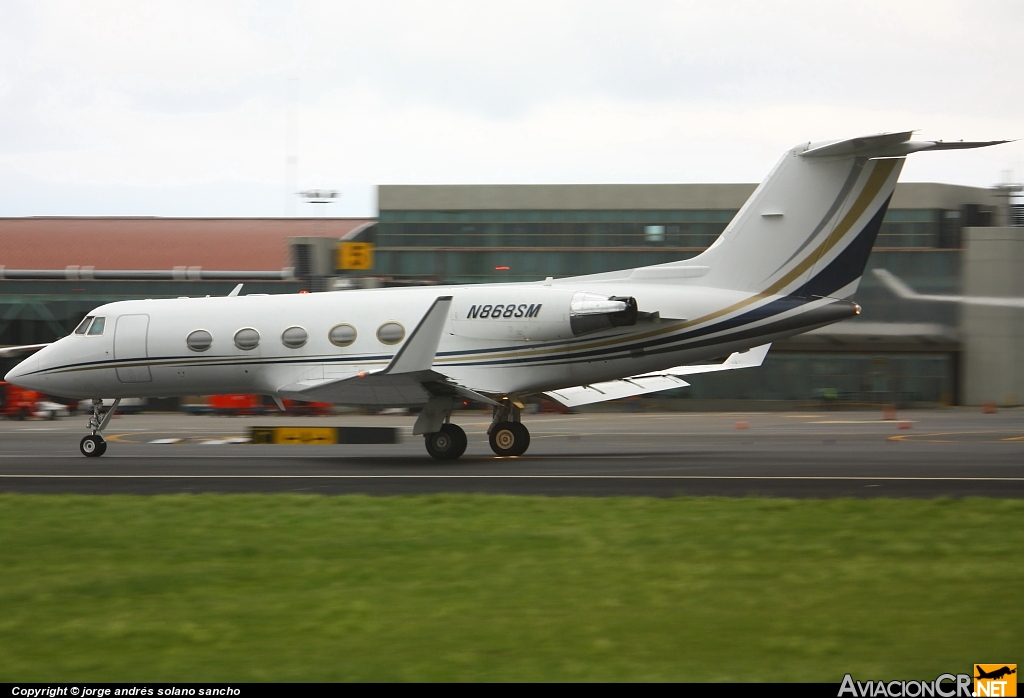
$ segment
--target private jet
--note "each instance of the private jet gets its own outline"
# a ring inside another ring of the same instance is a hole
[[[440,461],[459,458],[468,446],[465,431],[451,421],[453,403],[468,399],[490,405],[493,416],[488,430],[489,446],[499,456],[520,456],[530,447],[530,432],[521,420],[525,397],[540,394],[570,407],[687,386],[685,375],[760,366],[772,342],[860,314],[860,306],[852,300],[907,155],[920,151],[973,148],[1006,142],[914,141],[911,131],[799,145],[787,151],[716,241],[704,252],[687,260],[605,273],[533,282],[361,290],[301,294],[225,296],[113,302],[94,309],[70,335],[39,349],[7,374],[8,382],[52,395],[92,399],[93,413],[79,449],[87,457],[101,456],[107,448],[102,434],[122,398],[225,393],[257,393],[283,399],[327,402],[340,405],[420,408],[412,433],[423,435],[427,452]],[[728,354],[723,363],[705,363]],[[102,398],[114,400],[106,410]]]

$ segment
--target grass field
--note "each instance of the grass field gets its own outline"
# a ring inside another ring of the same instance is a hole
[[[682,680],[705,681],[805,680],[838,682],[846,671],[858,678],[933,678],[941,672],[968,672],[972,662],[1024,662],[1024,502],[1000,500],[829,500],[574,498],[442,496],[388,498],[291,496],[48,497],[0,495],[0,681],[144,680]]]

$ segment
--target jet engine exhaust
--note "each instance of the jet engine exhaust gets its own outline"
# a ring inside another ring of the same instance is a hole
[[[595,332],[613,327],[632,326],[636,324],[639,314],[637,302],[633,297],[608,297],[586,292],[578,292],[573,297],[570,304],[570,327],[575,336]]]

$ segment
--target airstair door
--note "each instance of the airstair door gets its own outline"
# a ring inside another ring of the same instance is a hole
[[[145,314],[135,314],[118,317],[114,338],[114,357],[118,364],[116,371],[118,379],[125,383],[143,383],[152,381],[150,370],[144,361],[134,361],[148,358],[147,339],[149,316]]]

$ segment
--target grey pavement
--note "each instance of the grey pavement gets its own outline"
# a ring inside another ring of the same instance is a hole
[[[467,430],[470,445],[463,459],[448,463],[433,461],[425,452],[421,438],[409,434],[414,417],[408,415],[223,417],[152,413],[115,417],[106,433],[110,447],[102,458],[86,459],[77,451],[87,418],[78,416],[55,421],[0,422],[0,491],[46,493],[122,493],[263,492],[399,494],[451,492],[599,496],[622,495],[675,496],[690,495],[816,497],[923,497],[954,496],[1024,497],[1024,410],[1012,409],[986,415],[976,408],[900,412],[896,421],[883,419],[882,411],[773,413],[638,413],[523,416],[533,438],[529,452],[521,458],[497,458],[485,442],[489,416],[479,412],[456,413],[453,420]],[[274,446],[231,443],[253,426],[398,426],[406,432],[401,444],[356,446]]]

